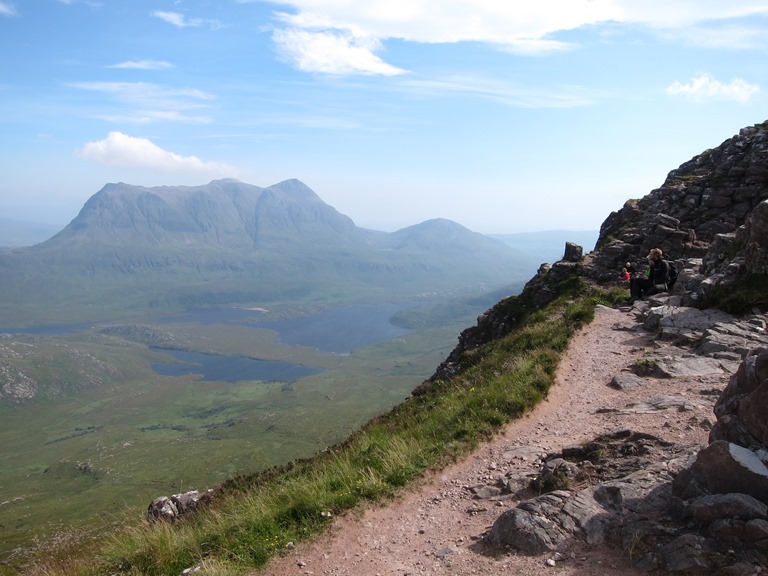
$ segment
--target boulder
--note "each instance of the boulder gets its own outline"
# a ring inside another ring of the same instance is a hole
[[[738,445],[720,440],[712,443],[698,453],[692,465],[678,474],[672,483],[673,493],[684,500],[710,494],[740,493],[749,495],[768,504],[768,469],[755,452]]]
[[[707,495],[693,500],[689,503],[689,511],[694,520],[698,523],[706,526],[718,520],[729,519],[733,518],[745,521],[756,519],[765,520],[768,513],[768,505],[746,494],[735,493]]]
[[[186,515],[195,511],[204,504],[210,501],[212,490],[201,493],[196,490],[178,494],[175,494],[170,497],[163,496],[154,500],[148,505],[147,516],[148,521],[153,522],[158,520],[169,521],[175,521]]]
[[[768,199],[759,204],[750,214],[746,221],[743,231],[740,235],[744,246],[745,266],[750,273],[759,274],[768,274]]]
[[[720,396],[714,408],[714,412],[718,419],[710,434],[710,440],[724,440],[736,443],[746,447],[768,448],[768,351],[745,359]]]

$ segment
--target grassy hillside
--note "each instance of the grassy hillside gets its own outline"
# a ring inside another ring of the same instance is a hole
[[[63,574],[81,576],[100,574],[175,574],[200,563],[205,574],[236,574],[263,564],[289,542],[303,539],[323,528],[332,516],[366,501],[385,499],[427,470],[440,467],[462,455],[512,419],[519,417],[548,394],[561,353],[565,350],[569,337],[580,325],[591,320],[595,303],[611,296],[593,291],[574,278],[559,285],[559,299],[536,313],[520,296],[504,299],[494,312],[519,319],[518,328],[505,338],[490,342],[474,352],[473,366],[451,382],[434,382],[430,392],[397,404],[390,411],[371,420],[346,440],[311,458],[294,461],[291,465],[228,481],[221,486],[210,506],[174,526],[133,521],[116,527],[108,538],[65,541],[28,570],[32,574]]]

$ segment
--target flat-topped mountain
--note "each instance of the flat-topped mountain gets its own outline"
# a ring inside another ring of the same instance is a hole
[[[44,249],[55,249],[70,243],[94,242],[120,246],[196,245],[200,247],[234,249],[254,249],[264,247],[275,241],[307,242],[322,239],[345,243],[363,240],[362,234],[350,219],[323,202],[312,190],[298,180],[289,180],[267,188],[262,188],[232,180],[218,180],[202,186],[168,186],[148,188],[119,183],[108,184],[88,200],[76,218],[59,234],[44,244]]]
[[[425,292],[451,292],[467,289],[496,288],[521,282],[536,264],[498,240],[473,232],[450,220],[432,220],[391,233],[360,228],[298,180],[289,180],[264,188],[232,180],[218,180],[202,186],[166,186],[149,188],[120,183],[107,185],[87,201],[76,218],[58,234],[36,246],[0,251],[0,271],[4,280],[0,294],[13,311],[38,305],[72,307],[73,302],[87,303],[90,308],[113,307],[116,299],[124,299],[122,306],[182,307],[296,300],[319,301],[331,294],[338,299],[409,297]]]

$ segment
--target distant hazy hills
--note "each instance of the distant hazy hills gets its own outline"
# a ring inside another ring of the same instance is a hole
[[[413,296],[425,292],[451,292],[469,289],[497,288],[526,281],[539,262],[495,239],[471,231],[450,220],[432,220],[391,233],[364,229],[326,203],[298,179],[263,188],[227,179],[200,186],[143,187],[110,183],[87,201],[76,218],[55,236],[35,246],[0,250],[0,307],[6,320],[15,315],[40,316],[41,306],[58,319],[79,308],[81,316],[89,317],[99,310],[142,308],[177,308],[208,305],[249,305],[288,301],[309,302]]]
[[[60,231],[61,227],[56,225],[22,221],[0,217],[0,247],[16,247],[27,246],[41,242],[51,237]]]

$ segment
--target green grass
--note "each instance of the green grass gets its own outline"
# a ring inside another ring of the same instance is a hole
[[[399,403],[386,413],[371,419],[345,440],[309,458],[223,482],[212,504],[175,525],[134,521],[112,531],[105,542],[81,539],[74,544],[65,542],[25,569],[28,574],[87,576],[99,574],[150,575],[178,574],[184,569],[202,562],[204,574],[238,574],[266,564],[270,558],[284,550],[288,543],[306,539],[322,530],[333,517],[367,502],[384,500],[430,469],[438,469],[463,456],[544,399],[554,380],[559,359],[574,331],[592,319],[595,304],[608,296],[593,292],[577,280],[562,284],[560,298],[542,310],[523,314],[523,302],[516,296],[500,305],[515,316],[516,329],[503,338],[491,341],[474,352],[466,370],[451,381],[436,382],[429,392]]]
[[[8,560],[14,566],[21,565],[32,540],[44,543],[51,537],[68,543],[74,530],[88,533],[139,519],[150,500],[159,496],[214,486],[238,474],[257,471],[283,464],[289,459],[307,457],[348,437],[366,422],[404,400],[415,384],[427,377],[455,343],[456,334],[476,313],[451,325],[421,331],[339,356],[277,343],[274,333],[241,326],[219,325],[167,324],[157,328],[158,333],[175,335],[177,343],[189,349],[207,352],[249,355],[322,367],[328,371],[293,383],[243,382],[236,384],[196,381],[194,377],[160,377],[151,371],[148,364],[159,357],[142,345],[98,330],[61,336],[28,336],[0,339],[0,370],[13,365],[41,384],[42,399],[14,407],[0,408],[0,527],[0,560]]]

